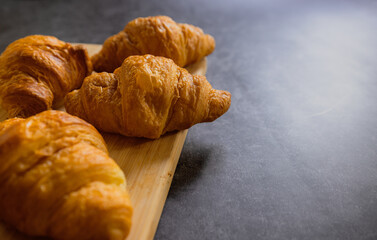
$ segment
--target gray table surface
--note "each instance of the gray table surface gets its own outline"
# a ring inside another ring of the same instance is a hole
[[[277,0],[253,1],[204,1],[200,0],[188,1],[167,0],[161,1],[94,1],[2,0],[0,7],[0,52],[12,41],[30,34],[53,35],[65,41],[76,42],[102,43],[107,37],[120,31],[128,21],[140,16],[167,15],[177,21],[195,24],[216,38],[216,51],[208,57],[208,79],[215,88],[232,92],[232,106],[226,114],[214,122],[194,126],[189,131],[156,234],[156,239],[377,239],[377,8],[377,1],[288,1]]]

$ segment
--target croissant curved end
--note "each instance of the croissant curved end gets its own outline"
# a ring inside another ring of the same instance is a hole
[[[215,90],[214,88],[214,90],[209,101],[209,109],[208,116],[206,120],[208,122],[214,121],[215,120],[227,112],[231,104],[231,93],[228,92],[223,90]]]
[[[209,48],[208,46],[208,52],[207,50],[206,56],[210,54],[214,51],[216,47],[216,43],[214,37],[208,34],[204,35],[206,36],[206,40],[208,44]]]
[[[84,111],[81,111],[80,106],[81,99],[80,98],[79,94],[79,90],[74,90],[66,95],[64,99],[64,105],[67,112],[68,113],[78,116],[79,116],[83,119],[86,120],[86,116]],[[68,103],[70,104],[67,104]],[[80,114],[82,115],[79,115]]]

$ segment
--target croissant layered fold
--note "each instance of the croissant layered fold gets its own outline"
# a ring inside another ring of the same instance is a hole
[[[171,18],[164,16],[157,16],[153,17],[138,18],[128,23],[122,31],[117,34],[110,37],[104,42],[102,50],[91,58],[94,66],[94,70],[98,72],[104,71],[108,72],[112,72],[121,65],[128,56],[149,54],[166,57],[172,59],[178,66],[183,67],[195,62],[212,53],[215,47],[215,41],[213,37],[204,33],[200,28],[187,24],[181,24],[174,22]]]
[[[10,44],[0,56],[0,93],[1,105],[8,113],[8,117],[27,117],[51,108],[53,104],[62,100],[66,94],[72,90],[80,87],[84,78],[92,72],[92,65],[86,49],[82,46],[73,46],[52,36],[33,35],[17,40]]]
[[[129,56],[114,73],[99,73],[93,74],[85,79],[81,88],[68,94],[65,99],[65,105],[67,112],[80,117],[93,124],[97,129],[107,132],[119,133],[126,136],[144,137],[154,139],[169,131],[186,129],[197,123],[213,121],[225,113],[231,105],[231,94],[226,91],[213,89],[204,76],[192,75],[186,70],[177,66],[171,59],[149,55],[142,56]]]
[[[82,120],[60,111],[49,110],[26,119],[16,118],[10,119],[0,124],[0,217],[7,222],[26,234],[40,236],[47,236],[56,239],[72,239],[89,240],[98,239],[124,240],[130,230],[132,210],[128,193],[126,189],[126,181],[123,173],[118,166],[108,155],[104,140],[94,127]]]

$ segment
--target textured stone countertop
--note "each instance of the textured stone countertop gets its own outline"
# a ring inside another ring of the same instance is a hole
[[[118,32],[133,18],[154,15],[168,15],[178,22],[184,22],[199,26],[216,39],[216,50],[208,59],[207,78],[215,88],[232,92],[232,106],[226,114],[214,122],[196,125],[190,129],[180,158],[156,234],[156,239],[377,239],[377,3],[373,1],[323,1],[241,0],[148,1],[144,0],[116,1],[94,1],[2,0],[0,7],[0,52],[12,41],[30,34],[53,35],[65,41],[74,42],[102,43],[109,36]]]

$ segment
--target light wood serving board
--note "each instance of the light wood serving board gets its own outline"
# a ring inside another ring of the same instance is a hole
[[[187,130],[169,133],[156,140],[151,140],[140,138],[130,138],[119,135],[102,133],[107,145],[110,155],[118,164],[124,172],[127,180],[127,184],[134,210],[131,230],[127,240],[148,240],[153,239],[173,177],[182,148],[187,134]],[[0,222],[0,240],[16,240],[45,239],[47,238],[30,237],[23,235],[4,223]],[[187,67],[190,73],[205,75],[207,66],[205,58],[199,62]],[[90,56],[97,52],[101,49],[101,45],[91,44],[82,44],[87,48]],[[6,120],[6,114],[4,110],[0,109],[0,121]],[[90,229],[83,229],[83,231],[90,231]],[[64,111],[64,106],[60,110]]]

